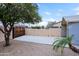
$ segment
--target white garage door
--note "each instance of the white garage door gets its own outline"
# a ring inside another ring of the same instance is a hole
[[[73,41],[71,41],[75,44],[79,45],[79,23],[74,23],[76,24],[72,24],[68,26],[68,31],[69,35],[73,35]]]

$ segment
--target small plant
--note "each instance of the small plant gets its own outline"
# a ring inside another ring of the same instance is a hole
[[[70,42],[71,44],[72,38],[74,36],[65,36],[67,37],[59,38],[58,37],[58,41],[57,39],[53,44],[53,49],[57,51],[60,47],[61,50],[61,54],[63,54],[63,51],[67,44],[69,47]]]

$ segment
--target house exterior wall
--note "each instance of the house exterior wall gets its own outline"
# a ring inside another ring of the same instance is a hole
[[[59,23],[52,25],[55,27],[61,27],[61,22],[57,22]]]
[[[73,35],[73,41],[71,41],[75,44],[79,45],[79,23],[74,23],[76,24],[72,24],[68,25],[68,30],[67,28],[68,32],[66,32],[70,35]]]

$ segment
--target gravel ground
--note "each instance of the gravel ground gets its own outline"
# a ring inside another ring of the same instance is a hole
[[[51,45],[43,44],[35,43],[31,42],[27,42],[15,40],[12,40],[11,43],[11,45],[7,47],[3,47],[4,41],[2,42],[0,42],[0,56],[58,56],[62,55],[60,54],[60,50],[57,52],[56,52],[53,50]],[[79,56],[77,55],[79,54],[75,53],[68,48],[65,48],[64,51],[63,56]]]

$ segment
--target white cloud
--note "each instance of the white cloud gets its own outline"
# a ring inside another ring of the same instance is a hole
[[[77,12],[76,15],[79,15],[79,12]]]
[[[45,20],[41,22],[37,25],[40,26],[47,26],[48,22],[56,22],[54,21],[59,22],[60,20],[59,19],[57,20],[53,18],[49,18],[47,19],[42,19]]]
[[[46,20],[48,21],[51,22],[49,21],[54,22],[58,22],[62,20],[60,19],[49,18],[49,19]]]
[[[44,18],[42,19],[43,21],[34,25],[31,26],[45,26],[46,27],[49,21],[50,22],[56,22],[54,21],[59,22],[60,20],[59,19],[57,20],[53,18],[45,18],[47,19]]]
[[[74,10],[76,15],[79,15],[79,7],[77,7],[72,10]]]
[[[79,11],[79,7],[77,7],[72,10]]]
[[[58,9],[58,12],[63,12],[63,10],[62,9]]]
[[[47,15],[51,15],[51,12],[43,12]]]
[[[63,15],[63,11],[64,12],[62,9],[58,9],[56,13],[56,17],[57,15],[58,17]]]
[[[46,27],[48,23],[48,21],[57,21],[55,19],[51,18],[47,18],[45,19],[41,19],[44,20],[37,25],[40,26],[45,26]]]
[[[49,18],[48,21],[55,21],[57,20],[53,18]]]
[[[47,26],[48,22],[42,21],[44,22],[41,22],[37,25],[42,26]]]
[[[42,20],[47,22],[50,21],[54,22],[57,21],[55,22],[61,21],[59,19],[55,19],[51,17],[52,18],[43,18]]]
[[[55,15],[57,16],[61,16],[62,12],[61,14],[60,12]]]

